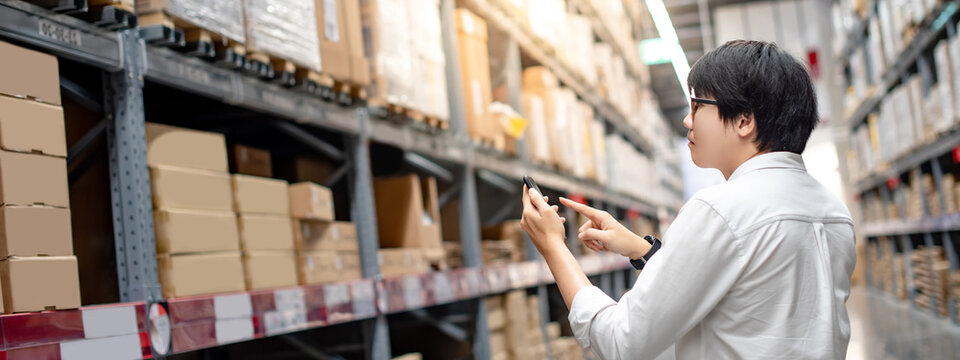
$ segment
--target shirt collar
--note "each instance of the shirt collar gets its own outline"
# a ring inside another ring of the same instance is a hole
[[[780,169],[793,169],[806,171],[805,165],[802,156],[798,154],[790,152],[772,152],[760,155],[752,158],[740,165],[730,177],[728,181],[733,180],[755,170],[779,168]]]

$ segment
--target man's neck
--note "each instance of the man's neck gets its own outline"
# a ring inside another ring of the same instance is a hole
[[[744,163],[757,156],[769,153],[769,151],[759,151],[756,147],[750,146],[752,147],[737,152],[737,156],[734,157],[729,166],[719,169],[722,173],[725,179],[725,180],[729,180],[735,171]]]

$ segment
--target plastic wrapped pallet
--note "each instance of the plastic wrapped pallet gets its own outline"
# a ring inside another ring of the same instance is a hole
[[[314,0],[245,0],[246,30],[247,46],[249,51],[264,52],[273,56],[289,60],[300,66],[317,71],[321,71],[321,61],[317,33],[316,10]]]
[[[598,81],[593,56],[584,56],[592,51],[594,36],[590,21],[587,17],[578,15],[567,15],[568,36],[564,42],[565,56],[576,72],[583,76],[588,84],[594,84]]]
[[[369,16],[364,19],[365,43],[371,46],[373,70],[373,91],[369,95],[373,98],[379,98],[391,104],[413,108],[413,76],[413,53],[410,48],[411,40],[409,17],[405,16],[408,4],[406,0],[371,0],[364,3],[371,8],[364,9],[364,13]]]
[[[543,40],[553,48],[558,49],[566,39],[567,23],[566,19],[565,2],[562,0],[529,0],[527,13],[529,22],[532,30],[535,36]]]
[[[608,178],[608,171],[605,138],[605,132],[604,123],[600,120],[593,120],[590,124],[592,128],[591,135],[591,144],[593,147],[593,162],[595,169],[595,177],[598,183],[603,184],[607,184]]]
[[[529,122],[529,128],[525,136],[528,154],[533,161],[544,164],[548,164],[552,162],[550,154],[549,139],[547,132],[547,125],[545,103],[543,99],[535,93],[524,91],[522,95],[525,114]]]
[[[936,46],[934,54],[935,56],[936,72],[938,79],[937,87],[941,108],[941,117],[936,123],[935,128],[938,132],[948,130],[953,124],[955,120],[954,100],[956,97],[954,93],[953,77],[951,60],[955,60],[949,54],[949,41],[943,40]],[[960,61],[959,58],[954,61]]]
[[[362,3],[364,34],[366,53],[372,60],[373,85],[369,95],[371,99],[407,108],[443,120],[449,118],[445,70],[445,57],[443,53],[438,0],[370,0]]]
[[[235,41],[242,43],[246,41],[244,25],[244,15],[243,2],[239,1],[204,0],[136,0],[136,10],[138,14],[150,13],[162,11],[180,20],[188,22],[198,27],[208,30]]]

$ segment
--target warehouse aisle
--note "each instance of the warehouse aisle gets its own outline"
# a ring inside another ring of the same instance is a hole
[[[851,296],[847,303],[851,325],[851,338],[847,355],[847,360],[937,359],[957,359],[960,354],[960,329],[944,320],[910,308],[909,303],[904,301],[897,301],[888,295],[876,292],[863,286],[857,286],[851,290]]]

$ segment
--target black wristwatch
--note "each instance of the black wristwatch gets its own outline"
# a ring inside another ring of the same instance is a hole
[[[653,246],[645,255],[638,259],[631,259],[630,262],[633,267],[638,270],[642,270],[642,269],[653,255],[660,249],[662,244],[660,240],[650,235],[647,235],[643,238]]]

